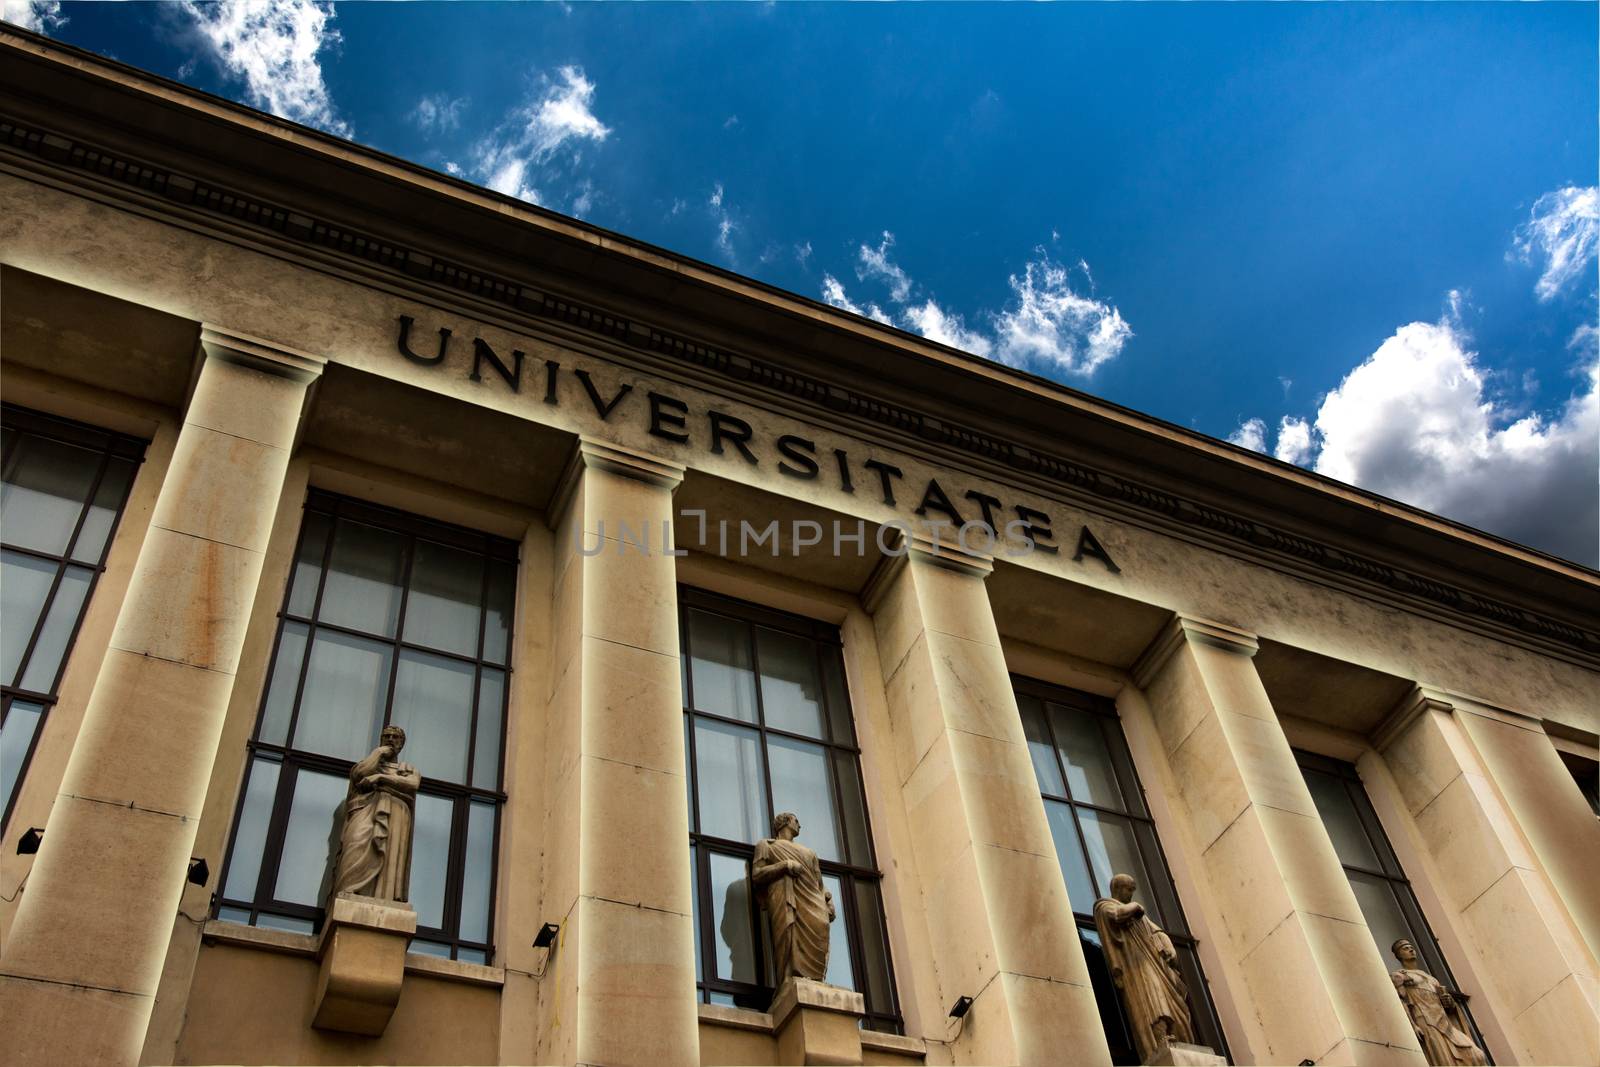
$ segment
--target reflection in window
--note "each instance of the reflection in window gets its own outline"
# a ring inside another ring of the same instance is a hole
[[[41,728],[56,700],[61,675],[94,585],[101,571],[145,446],[141,441],[8,406],[0,412],[0,603],[0,759],[0,820],[9,816],[15,792],[29,762]]]
[[[1196,1039],[1226,1055],[1226,1048],[1198,957],[1156,837],[1115,711],[1108,701],[1026,679],[1013,678],[1024,730],[1112,1058],[1115,1064],[1136,1064],[1140,1061],[1122,1015],[1122,1003],[1112,981],[1093,920],[1093,903],[1109,894],[1109,881],[1115,873],[1129,873],[1139,885],[1134,897],[1172,940],[1189,993]]]
[[[398,723],[408,734],[402,759],[416,766],[424,779],[415,807],[410,896],[419,926],[411,951],[482,963],[490,962],[493,889],[498,830],[516,546],[509,542],[313,491],[308,501],[255,737],[216,914],[231,921],[310,932],[319,923],[338,847],[338,826],[351,765],[372,750],[384,725]]]
[[[869,1028],[898,1032],[901,1025],[890,968],[877,866],[871,849],[859,768],[859,758],[846,691],[838,631],[832,626],[681,588],[686,740],[690,767],[691,855],[695,876],[696,978],[704,1001],[766,1010],[773,992],[768,926],[748,877],[756,841],[768,836],[775,812],[794,811],[802,822],[801,842],[817,851],[827,890],[833,894],[838,918],[831,926],[828,982],[863,993]]]
[[[1321,820],[1329,835],[1386,969],[1392,971],[1400,967],[1390,949],[1399,938],[1407,938],[1417,950],[1425,969],[1455,994],[1458,989],[1409,883],[1383,831],[1354,765],[1298,750],[1295,755]],[[1474,1038],[1480,1049],[1487,1047],[1473,1022]],[[1471,1015],[1464,998],[1458,998],[1471,1022]]]

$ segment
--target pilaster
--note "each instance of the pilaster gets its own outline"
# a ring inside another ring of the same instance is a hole
[[[579,1063],[646,1062],[698,1067],[699,1053],[675,562],[670,541],[673,491],[683,475],[682,466],[589,437],[581,437],[549,510],[555,535],[552,683],[547,726],[545,896],[547,916],[564,927],[549,970],[540,1034],[540,1062]]]
[[[1253,1004],[1270,1062],[1291,1063],[1309,1059],[1321,1064],[1424,1064],[1423,1056],[1251,658],[1259,646],[1253,634],[1215,621],[1177,615],[1136,664],[1133,677],[1145,693],[1181,795],[1181,812],[1187,819],[1229,941],[1217,949],[1234,960],[1246,986],[1239,998]]]
[[[874,618],[900,782],[909,818],[914,854],[923,882],[929,941],[942,1005],[947,1008],[963,995],[974,999],[950,1048],[955,1063],[1109,1063],[1109,1058],[1086,965],[1028,752],[1021,721],[984,582],[993,565],[988,559],[947,546],[915,539],[904,556],[888,560],[863,597]]]
[[[170,465],[55,803],[0,966],[0,1000],[5,1018],[28,1022],[8,1035],[8,1057],[17,1064],[74,1062],[135,1063],[140,1053],[181,893],[267,543],[308,386],[321,371],[320,358],[206,326],[198,375]]]
[[[1600,880],[1600,830],[1575,789],[1563,795],[1570,781],[1542,730],[1501,717],[1467,712],[1460,697],[1420,685],[1405,698],[1375,735],[1375,744],[1393,775],[1419,837],[1439,872],[1438,894],[1467,936],[1461,939],[1473,954],[1520,1059],[1538,1063],[1600,1063],[1600,970],[1584,941],[1578,916],[1593,903]],[[1564,842],[1563,873],[1591,871],[1585,884],[1561,886],[1533,841]],[[1582,817],[1563,825],[1565,799],[1575,802]]]

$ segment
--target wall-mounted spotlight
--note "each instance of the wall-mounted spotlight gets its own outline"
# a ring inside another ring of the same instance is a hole
[[[973,1003],[973,998],[963,995],[958,998],[949,1013],[949,1018],[959,1020],[963,1018],[968,1012]]]
[[[541,926],[532,943],[532,947],[548,949],[554,944],[560,929],[558,924],[547,922]]]
[[[186,878],[188,883],[202,887],[206,885],[209,879],[209,868],[205,858],[191,857],[188,866]]]
[[[35,855],[39,850],[44,832],[42,828],[33,827],[26,830],[18,839],[16,850],[18,855]]]

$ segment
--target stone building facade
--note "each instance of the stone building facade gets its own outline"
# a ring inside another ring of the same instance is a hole
[[[1496,1063],[1600,1063],[1599,576],[1588,570],[1078,393],[9,28],[0,30],[0,359],[4,434],[4,846],[0,861],[0,1008],[9,1063],[775,1064],[824,1055],[811,1024],[843,1004],[842,1058],[890,1064],[1138,1062],[1092,916],[1117,872],[1171,938],[1200,1043],[1238,1064],[1425,1064],[1392,979],[1396,938],[1465,1005],[1472,1036]],[[356,984],[393,1008],[375,1036],[328,1025],[331,872],[348,772],[392,722],[418,772],[406,951],[374,952]],[[836,909],[826,980],[860,996],[778,1004],[748,861],[778,812],[796,812]]]

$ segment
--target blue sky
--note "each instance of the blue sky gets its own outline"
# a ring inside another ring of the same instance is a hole
[[[228,0],[218,6],[1,2],[6,16],[70,42],[806,295],[837,304],[1593,566],[1596,562],[1600,416],[1596,414],[1597,5],[1322,5],[340,4]]]

